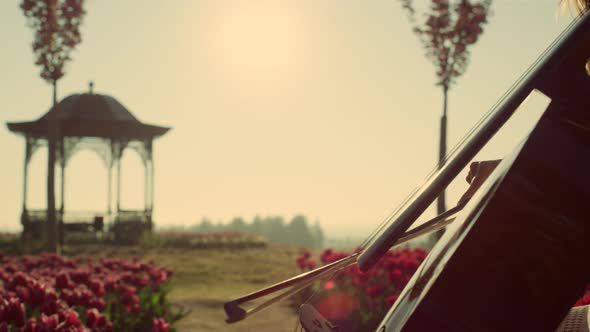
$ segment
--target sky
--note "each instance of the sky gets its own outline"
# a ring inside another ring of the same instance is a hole
[[[227,221],[234,217],[281,215],[288,219],[299,213],[321,223],[328,236],[360,237],[371,232],[434,167],[438,154],[439,119],[442,109],[442,91],[435,84],[435,67],[426,59],[399,0],[86,0],[86,14],[81,31],[83,40],[74,52],[58,85],[58,99],[88,90],[88,81],[94,81],[94,92],[114,96],[142,122],[172,127],[171,131],[155,142],[155,222],[159,227],[194,224],[204,218]],[[560,12],[555,0],[493,0],[491,17],[480,40],[472,47],[469,67],[449,93],[449,144],[452,148],[551,42],[572,19],[572,14]],[[2,45],[0,68],[0,122],[30,121],[39,118],[51,106],[51,86],[41,79],[30,48],[33,34],[20,10],[18,1],[0,1],[0,38]],[[93,151],[82,151],[71,158],[66,171],[66,211],[105,211],[107,203],[107,170]],[[20,230],[19,218],[22,204],[24,139],[0,128],[1,167],[0,172],[0,231]],[[134,151],[126,151],[123,159],[122,208],[143,208],[143,166]],[[498,159],[508,153],[535,119],[538,106],[522,112],[477,158]],[[34,155],[29,168],[28,207],[43,208],[45,204],[46,150],[40,149]],[[447,201],[452,205],[466,188],[464,181],[458,181],[449,188]],[[538,97],[535,105],[542,105],[542,98]]]

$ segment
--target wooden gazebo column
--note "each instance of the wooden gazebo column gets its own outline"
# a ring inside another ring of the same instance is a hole
[[[154,168],[153,153],[153,149],[152,138],[144,142],[145,153],[144,168],[145,172],[144,187],[144,206],[145,214],[147,218],[150,225],[152,221],[152,216],[154,197]]]
[[[120,210],[120,191],[121,169],[121,164],[120,162],[122,154],[122,142],[118,139],[110,139],[111,155],[111,159],[109,163],[108,172],[108,204],[107,209],[110,216],[112,216],[112,210],[111,206],[112,202],[112,178],[113,168],[116,168],[117,175],[116,176],[116,197],[115,208],[116,216],[118,217]]]
[[[23,229],[21,233],[21,240],[26,240],[29,236],[29,226],[28,228],[29,221],[27,207],[27,199],[28,177],[28,167],[31,157],[33,149],[33,145],[32,140],[34,139],[29,136],[25,134],[25,149],[23,171],[23,199],[21,217],[21,222]]]
[[[112,172],[113,164],[114,163],[110,162],[109,163],[107,171],[107,182],[108,180],[107,187],[107,213],[110,217],[112,213],[112,207],[111,209],[112,199]]]
[[[22,211],[24,217],[27,212],[27,198],[28,176],[28,167],[32,153],[32,149],[31,138],[27,135],[25,138],[25,153],[24,157],[23,176],[23,200]]]
[[[152,213],[154,206],[154,180],[155,176],[154,167],[154,162],[152,158],[150,161],[150,202],[149,207],[150,217]]]
[[[66,160],[64,144],[65,139],[62,137],[59,151],[61,156],[60,165],[61,170],[60,185],[61,185],[60,192],[61,199],[60,210],[61,220],[59,221],[63,222],[63,218],[65,210],[65,174]]]
[[[150,165],[149,167],[150,162],[149,159],[146,159],[143,164],[144,164],[144,210],[146,214],[149,210],[149,199],[148,195],[149,191]]]
[[[121,192],[121,159],[123,151],[122,152],[123,148],[121,146],[119,149],[119,153],[115,161],[117,169],[117,187],[116,200],[116,204],[117,214],[119,214],[121,210],[120,200]]]

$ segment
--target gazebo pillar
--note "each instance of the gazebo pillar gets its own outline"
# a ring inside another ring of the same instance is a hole
[[[112,207],[111,209],[112,199],[112,173],[113,163],[109,161],[108,170],[108,177],[107,182],[108,180],[107,193],[107,212],[109,216],[110,217],[112,213]]]
[[[25,136],[25,153],[24,157],[23,178],[23,199],[22,212],[24,217],[27,212],[27,198],[28,176],[28,167],[31,155],[32,155],[32,147],[31,140],[29,136]]]
[[[121,210],[120,202],[121,190],[121,162],[122,150],[116,160],[117,170],[117,187],[116,204],[117,212],[118,214]]]
[[[145,153],[144,166],[145,171],[144,188],[144,199],[145,213],[149,216],[151,222],[151,214],[153,207],[153,188],[154,184],[153,159],[152,141],[151,139],[144,142]]]
[[[21,217],[21,222],[23,229],[21,233],[21,240],[25,241],[29,238],[30,234],[29,223],[29,217],[27,209],[27,200],[28,178],[28,168],[31,157],[35,147],[35,138],[25,134],[25,149],[23,171],[23,199]]]
[[[150,162],[150,172],[151,176],[150,181],[150,204],[149,206],[150,216],[153,211],[154,199],[154,177],[155,179],[154,164],[153,159],[151,159]]]
[[[63,222],[63,220],[65,205],[65,171],[66,161],[64,143],[64,138],[62,138],[60,143],[60,152],[61,158],[60,162],[61,174],[60,180],[61,184],[60,193],[61,198],[60,211],[61,218]]]
[[[149,168],[150,168],[149,164],[149,160],[144,161],[144,210],[147,214],[149,207],[149,200],[148,196],[149,190],[149,183],[150,173]]]

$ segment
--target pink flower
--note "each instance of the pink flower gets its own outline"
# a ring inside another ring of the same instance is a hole
[[[73,284],[69,276],[66,272],[60,272],[55,278],[55,284],[56,288],[61,289],[68,289],[73,287]]]
[[[22,286],[18,286],[17,285],[16,290],[17,295],[22,302],[26,304],[32,303],[31,302],[31,294],[30,290],[26,287]]]
[[[25,308],[24,304],[20,302],[18,298],[13,297],[8,300],[8,306],[4,310],[4,318],[8,322],[13,322],[16,326],[20,327],[25,324]]]
[[[26,323],[24,327],[21,330],[21,332],[36,332],[37,330],[37,320],[34,318],[30,318]]]
[[[306,250],[305,252],[304,250],[303,256],[306,260],[307,259],[311,257],[311,253],[310,252]]]
[[[101,298],[92,298],[89,303],[88,306],[90,308],[95,308],[100,311],[104,310],[106,306],[106,305],[105,301]]]
[[[97,325],[101,315],[100,314],[97,309],[93,309],[95,308],[86,310],[86,325],[91,328],[96,326]]]
[[[68,310],[65,316],[65,321],[67,326],[77,326],[81,324],[81,322],[78,315],[75,311],[71,310]]]
[[[37,330],[40,332],[48,332],[55,331],[57,328],[59,321],[58,322],[58,317],[59,316],[55,315],[48,316],[42,313],[40,318],[38,319],[37,324]]]
[[[385,288],[386,287],[380,284],[370,287],[369,287],[366,289],[366,293],[369,297],[373,298],[378,296],[382,294],[384,292]]]
[[[154,318],[151,332],[168,332],[169,328],[170,328],[170,324],[165,322],[166,321],[162,318]]]
[[[404,285],[403,274],[401,270],[397,268],[394,268],[389,274],[389,280],[394,284],[397,289],[400,289],[404,287]]]
[[[331,249],[326,249],[320,256],[320,261],[325,264],[330,262],[334,260],[332,260],[333,250]]]
[[[91,279],[90,281],[89,279],[89,287],[93,292],[96,296],[102,296],[105,292],[104,284],[100,281],[95,279]]]
[[[302,256],[298,258],[296,262],[297,262],[298,267],[302,270],[304,270],[305,269],[307,265],[305,257]]]
[[[388,297],[387,296],[386,301],[387,305],[390,306],[394,304],[398,297],[397,295],[392,295]]]

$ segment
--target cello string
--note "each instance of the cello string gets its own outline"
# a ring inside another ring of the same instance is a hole
[[[498,105],[504,102],[507,98],[538,65],[541,61],[545,59],[546,55],[555,48],[558,43],[563,39],[565,35],[571,31],[581,18],[574,18],[568,25],[550,44],[541,54],[509,88],[502,95],[475,124],[445,156],[443,159],[443,164],[453,156],[474,134],[492,115],[496,113]],[[393,211],[378,226],[358,247],[364,248],[367,244],[374,240],[393,219],[399,212],[412,199],[422,186],[422,184],[413,189]],[[437,172],[440,166],[436,165],[432,171],[428,173],[425,179],[422,183],[427,183]]]

